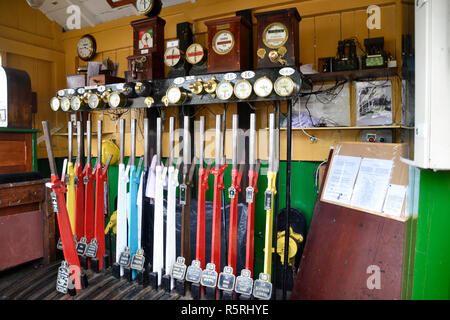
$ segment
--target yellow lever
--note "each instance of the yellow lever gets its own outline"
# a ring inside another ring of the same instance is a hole
[[[269,275],[269,282],[271,277],[272,265],[272,258],[273,248],[272,244],[273,230],[273,203],[274,197],[277,192],[276,187],[276,179],[277,173],[268,171],[267,175],[268,179],[268,186],[266,190],[266,197],[270,196],[270,209],[266,208],[266,222],[265,237],[264,260],[264,273]],[[269,201],[267,198],[265,202]]]
[[[109,222],[106,227],[105,230],[105,236],[109,232],[112,227],[112,233],[116,234],[117,220],[117,211],[115,211],[111,216]]]

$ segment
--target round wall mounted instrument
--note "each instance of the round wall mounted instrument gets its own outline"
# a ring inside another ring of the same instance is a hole
[[[268,48],[277,49],[284,45],[287,42],[288,38],[288,31],[287,27],[283,24],[279,22],[275,22],[267,26],[263,32],[263,41],[264,43]]]
[[[264,98],[268,97],[272,92],[273,90],[273,83],[268,77],[264,76],[259,78],[255,81],[255,82],[253,87],[256,95],[259,97]]]
[[[228,53],[233,49],[235,42],[234,36],[233,33],[227,30],[223,30],[216,33],[213,39],[212,44],[213,49],[216,53],[220,55],[224,55]]]
[[[202,63],[205,59],[205,51],[202,45],[196,43],[191,44],[186,50],[186,55],[185,53],[186,61],[189,63],[194,65]]]
[[[77,111],[82,110],[87,108],[87,105],[83,97],[78,96],[74,96],[71,100],[71,106],[72,110]]]
[[[234,94],[238,99],[243,100],[249,99],[251,95],[253,91],[253,89],[252,84],[247,80],[246,79],[242,79],[237,82],[234,87]]]
[[[111,93],[110,93],[108,97],[108,103],[111,108],[120,108],[126,106],[127,102],[127,100],[125,96],[123,94],[116,91]]]
[[[277,94],[278,95],[282,97],[287,97],[292,95],[296,87],[294,82],[293,79],[287,76],[281,76],[275,81],[274,85],[274,89]]]
[[[61,100],[61,109],[66,112],[70,110],[71,105],[71,101],[69,97],[62,97]]]
[[[164,54],[164,63],[169,67],[173,68],[177,66],[180,64],[182,56],[180,49],[177,47],[170,47],[172,48],[167,48]]]
[[[138,12],[149,17],[156,16],[161,12],[162,6],[162,1],[160,0],[137,0],[136,3],[136,7]]]
[[[103,107],[105,103],[104,101],[98,94],[94,93],[88,93],[88,104],[89,108],[94,109],[101,108]]]
[[[78,43],[77,48],[79,58],[85,61],[89,61],[90,60],[95,56],[97,48],[95,39],[92,35],[86,34],[81,37]]]
[[[180,88],[176,86],[172,86],[167,90],[166,95],[167,99],[170,104],[180,104],[184,103],[187,99],[188,95],[187,94],[184,90],[183,88]]]
[[[222,81],[217,85],[216,92],[217,98],[221,100],[229,100],[232,98],[234,90],[233,85],[231,82],[224,80],[226,81]]]
[[[58,111],[61,105],[61,103],[60,98],[56,97],[53,97],[50,101],[50,106],[53,111]]]

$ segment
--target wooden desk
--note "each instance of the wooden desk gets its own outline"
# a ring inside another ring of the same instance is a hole
[[[56,250],[55,231],[55,215],[52,210],[50,195],[49,189],[45,187],[45,183],[49,181],[48,179],[34,181],[4,184],[0,185],[0,251],[2,254],[0,261],[0,271],[23,263],[42,258],[45,264],[55,260]]]

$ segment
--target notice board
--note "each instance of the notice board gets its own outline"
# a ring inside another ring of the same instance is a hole
[[[402,144],[342,143],[335,146],[320,189],[319,199],[315,205],[314,214],[292,294],[292,299],[401,299],[404,257],[405,253],[405,234],[408,217],[405,213],[406,200],[401,197],[408,183],[408,166],[401,161],[401,157],[406,157],[407,146]],[[366,197],[362,197],[363,192],[373,192]]]

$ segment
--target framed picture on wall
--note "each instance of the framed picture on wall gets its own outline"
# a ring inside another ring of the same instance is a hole
[[[356,98],[357,126],[391,125],[393,123],[392,108],[392,85],[390,80],[383,80],[385,81],[362,82],[356,82]]]

